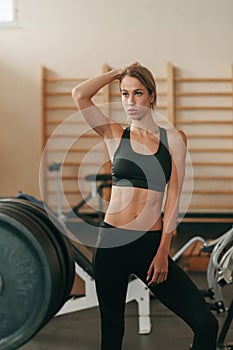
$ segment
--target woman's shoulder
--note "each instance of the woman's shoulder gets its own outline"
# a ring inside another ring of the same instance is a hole
[[[169,147],[170,151],[176,151],[182,149],[186,150],[187,144],[187,137],[184,131],[183,130],[179,130],[175,128],[168,128],[167,130],[166,128],[167,134]]]
[[[184,131],[182,130],[177,130],[179,135],[179,137],[181,137],[186,146],[187,144],[187,137]]]
[[[184,131],[183,130],[179,130],[175,128],[170,127],[172,128],[166,128],[167,135],[172,141],[176,141],[181,140],[185,143],[187,142],[187,137]]]

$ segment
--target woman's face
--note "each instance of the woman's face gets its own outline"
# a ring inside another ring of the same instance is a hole
[[[150,109],[154,96],[150,95],[146,87],[136,78],[128,76],[125,76],[121,83],[121,97],[124,108],[127,114],[133,119],[140,119],[143,115],[147,114]]]

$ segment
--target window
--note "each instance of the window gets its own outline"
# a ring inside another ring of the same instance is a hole
[[[0,26],[15,26],[17,23],[17,0],[0,0]]]

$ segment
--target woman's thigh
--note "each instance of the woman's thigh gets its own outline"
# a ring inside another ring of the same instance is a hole
[[[96,288],[98,297],[100,302],[104,307],[114,309],[119,311],[120,309],[124,308],[125,301],[129,276],[127,269],[124,265],[120,259],[120,255],[117,252],[118,248],[99,248],[95,251],[93,263],[95,278]]]
[[[207,315],[210,315],[210,310],[203,297],[200,293],[197,287],[191,279],[185,272],[182,268],[180,268],[169,256],[169,270],[168,277],[166,281],[151,288],[151,289],[157,298],[172,311],[180,317],[193,328],[195,328],[197,323],[199,323],[201,319],[205,319]]]

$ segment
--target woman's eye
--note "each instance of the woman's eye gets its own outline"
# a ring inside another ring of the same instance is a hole
[[[123,96],[125,97],[129,95],[128,94],[127,92],[123,92],[122,95]]]
[[[138,91],[136,92],[135,93],[136,96],[141,96],[142,94],[142,92]]]

